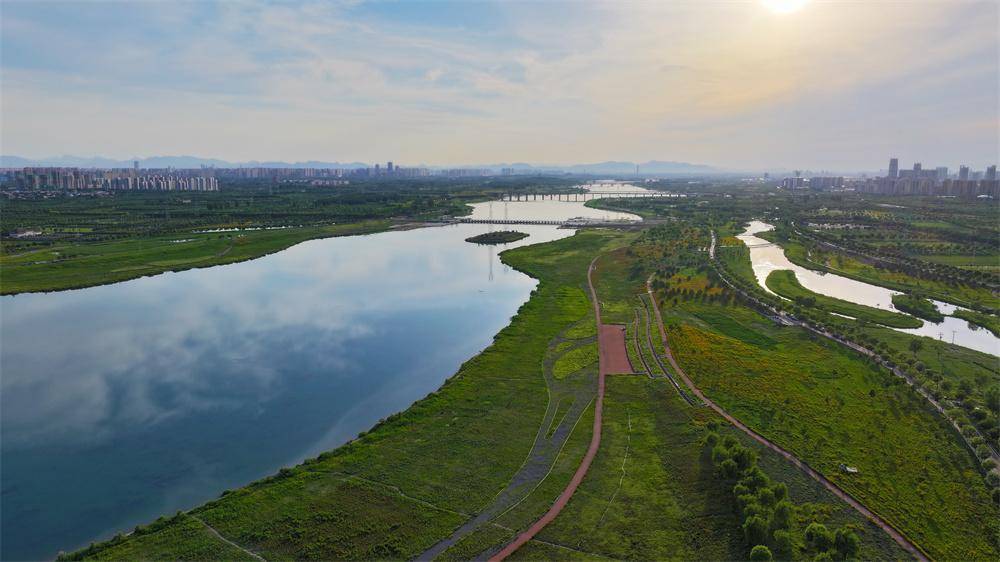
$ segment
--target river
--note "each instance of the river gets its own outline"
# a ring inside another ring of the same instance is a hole
[[[751,221],[745,231],[737,237],[749,247],[753,271],[762,289],[772,293],[766,286],[765,280],[771,271],[784,269],[792,270],[801,285],[811,291],[854,303],[897,312],[891,301],[892,296],[900,292],[829,273],[822,273],[799,266],[789,261],[781,247],[755,235],[773,229],[772,225],[759,221]],[[994,355],[1000,355],[1000,340],[989,331],[970,324],[962,319],[946,316],[943,322],[935,323],[924,320],[920,329],[897,329],[902,332],[939,339],[972,349]],[[943,314],[950,314],[959,308],[954,305],[938,301],[933,301]]]
[[[497,248],[466,243],[463,239],[499,227],[467,224],[310,241],[269,256],[237,264],[158,275],[105,286],[61,292],[0,297],[0,337],[3,343],[0,385],[0,455],[2,459],[2,560],[47,559],[178,510],[191,508],[222,493],[333,448],[438,388],[462,363],[486,347],[528,298],[536,281],[499,263]],[[638,218],[631,215],[586,208],[581,202],[507,202],[508,218]],[[531,236],[502,248],[538,243],[572,235],[574,231],[550,226],[516,226]],[[473,216],[480,219],[503,211],[501,202],[475,204]]]

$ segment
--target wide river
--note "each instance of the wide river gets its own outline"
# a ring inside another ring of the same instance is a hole
[[[829,273],[822,273],[799,266],[787,259],[783,248],[755,235],[773,229],[772,225],[759,221],[752,221],[744,232],[738,236],[749,248],[753,270],[760,286],[771,293],[764,282],[771,271],[783,269],[792,270],[801,285],[811,291],[862,305],[898,312],[892,304],[891,297],[900,292]],[[898,330],[903,332],[935,338],[994,355],[1000,355],[1000,340],[989,331],[978,327],[958,318],[946,316],[943,322],[935,323],[924,320],[920,328]],[[944,315],[953,313],[958,307],[944,302],[933,301]]]
[[[438,388],[462,363],[485,348],[527,299],[536,281],[499,263],[496,248],[467,244],[463,239],[492,229],[486,225],[458,225],[305,242],[279,253],[244,263],[171,273],[105,286],[55,293],[0,297],[0,456],[2,460],[2,560],[45,559],[199,503],[338,445]],[[580,202],[537,201],[474,205],[473,216],[521,218],[637,218],[630,215],[587,208]],[[558,239],[574,232],[549,226],[517,226],[531,236],[506,248]]]

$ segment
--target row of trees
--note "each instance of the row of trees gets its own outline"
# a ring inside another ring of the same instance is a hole
[[[705,439],[705,446],[711,457],[716,475],[725,486],[730,487],[737,509],[743,521],[741,526],[746,544],[749,549],[749,559],[765,561],[774,559],[789,560],[805,555],[817,560],[851,560],[859,557],[861,541],[853,529],[842,527],[831,533],[824,524],[815,521],[809,522],[803,532],[800,510],[790,499],[785,483],[772,483],[769,477],[757,464],[757,453],[740,444],[733,436],[720,437],[718,423],[712,421]]]

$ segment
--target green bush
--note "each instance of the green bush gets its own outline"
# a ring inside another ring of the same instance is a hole
[[[764,545],[757,545],[751,550],[749,560],[752,561],[769,561],[773,559],[772,553],[768,547]]]

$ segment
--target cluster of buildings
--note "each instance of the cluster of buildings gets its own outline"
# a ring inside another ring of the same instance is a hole
[[[168,191],[218,191],[218,179],[212,175],[211,170],[175,170],[169,169],[140,171],[137,165],[130,169],[115,169],[103,170],[55,167],[29,167],[8,172],[6,184],[18,190],[56,189],[67,190],[145,190]]]
[[[783,179],[781,184],[784,189],[808,189],[825,190],[842,188],[845,184],[845,178],[842,176],[828,176],[805,178],[797,176],[795,177],[788,177]]]
[[[923,168],[921,163],[914,163],[912,169],[899,170],[898,158],[890,158],[888,175],[859,181],[855,187],[859,192],[894,195],[940,195],[972,198],[977,197],[1000,197],[1000,179],[998,179],[996,165],[989,166],[985,171],[972,172],[968,166],[960,166],[958,174],[949,174],[948,167]]]

